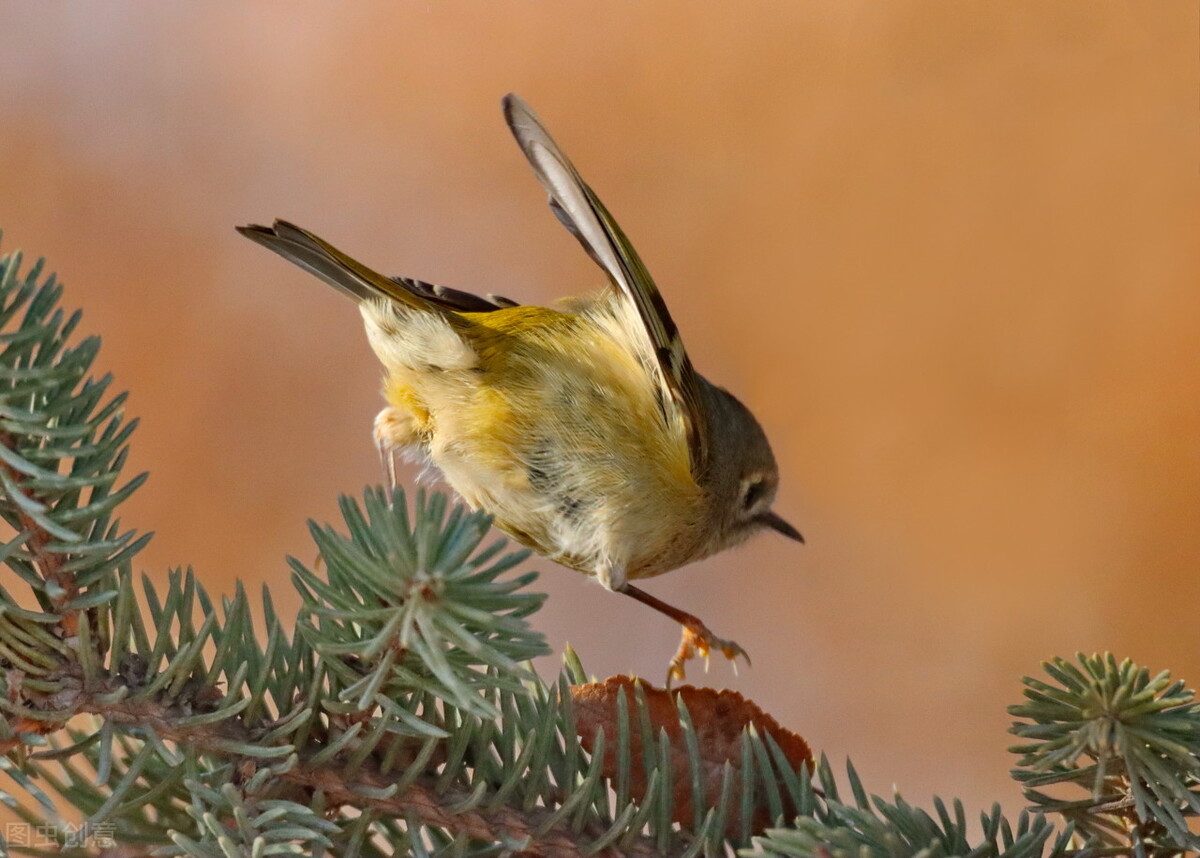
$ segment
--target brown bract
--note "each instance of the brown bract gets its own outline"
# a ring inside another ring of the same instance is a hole
[[[719,800],[726,763],[732,769],[732,796],[739,796],[745,774],[742,770],[742,743],[746,728],[752,726],[760,736],[773,738],[794,770],[813,761],[812,751],[801,736],[780,726],[775,719],[736,691],[685,686],[669,691],[627,676],[614,676],[603,682],[571,686],[577,734],[588,752],[594,749],[597,734],[603,729],[605,744],[602,772],[606,778],[617,778],[618,704],[624,693],[630,718],[630,789],[632,797],[639,800],[645,796],[647,778],[643,750],[646,739],[656,743],[659,733],[665,731],[670,747],[670,781],[674,789],[672,819],[686,826],[696,822],[696,802],[703,812]],[[699,800],[694,803],[689,757],[677,704],[681,700],[686,707],[694,728],[701,767]],[[635,686],[640,686],[653,735],[646,738],[638,727]],[[751,830],[761,830],[774,822],[762,811],[751,820]],[[727,819],[726,832],[732,835],[742,828],[736,809]]]

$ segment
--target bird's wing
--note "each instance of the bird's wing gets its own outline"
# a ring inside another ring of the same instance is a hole
[[[652,353],[657,361],[666,395],[661,399],[678,409],[686,427],[693,473],[702,469],[708,453],[708,439],[698,376],[691,363],[677,328],[661,295],[637,253],[615,220],[555,142],[528,105],[515,94],[509,94],[502,100],[507,123],[541,183],[548,193],[550,206],[559,220],[580,242],[591,257],[606,273],[620,292],[636,307]]]
[[[482,296],[477,294],[435,284],[413,278],[392,275],[389,279],[417,297],[457,312],[469,312],[476,313],[491,312],[522,305],[517,302],[503,296],[490,293]]]

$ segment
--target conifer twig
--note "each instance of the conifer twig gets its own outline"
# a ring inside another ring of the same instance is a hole
[[[455,812],[450,809],[468,799],[461,791],[436,791],[432,777],[421,778],[394,794],[385,795],[398,779],[360,767],[351,780],[337,767],[308,764],[312,754],[299,753],[295,764],[277,775],[279,780],[311,794],[321,792],[328,807],[346,806],[360,810],[369,809],[385,816],[408,819],[484,842],[523,843],[520,854],[550,858],[579,858],[584,855],[617,856],[669,856],[686,851],[682,848],[663,850],[646,836],[624,843],[621,850],[605,849],[595,853],[587,847],[601,832],[593,830],[573,834],[566,825],[555,825],[541,831],[552,812],[544,809],[526,810],[506,805]],[[120,696],[126,687],[120,679],[111,679],[61,695],[56,703],[75,714],[91,714],[122,727],[153,733],[155,737],[199,753],[227,755],[231,744],[255,744],[259,738],[238,721],[222,721],[192,726],[180,726],[192,714],[175,706],[144,699],[131,700]],[[249,757],[232,762],[246,777],[257,761]]]

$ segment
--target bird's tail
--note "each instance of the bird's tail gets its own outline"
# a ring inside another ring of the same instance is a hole
[[[457,314],[440,305],[405,288],[397,281],[380,274],[340,251],[316,235],[287,221],[276,220],[272,227],[253,225],[237,227],[238,232],[311,273],[359,303],[384,298],[418,310],[431,311],[462,321]]]

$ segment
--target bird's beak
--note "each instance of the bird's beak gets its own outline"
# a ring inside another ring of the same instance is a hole
[[[803,544],[805,541],[801,533],[794,527],[783,519],[773,511],[768,510],[758,516],[758,521],[785,536]]]

